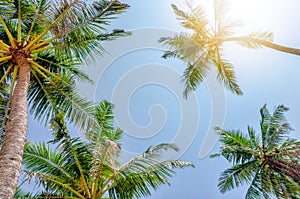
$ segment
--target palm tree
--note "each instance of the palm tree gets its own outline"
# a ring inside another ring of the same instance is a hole
[[[117,161],[120,151],[120,145],[116,142],[121,138],[122,130],[113,128],[113,112],[112,114],[113,105],[103,100],[97,107],[97,120],[100,126],[105,127],[101,134],[90,130],[90,134],[93,134],[91,143],[83,142],[76,138],[71,138],[66,128],[62,114],[58,115],[52,120],[51,127],[56,138],[50,142],[58,143],[56,150],[51,150],[44,142],[36,144],[27,143],[24,152],[24,164],[27,174],[37,177],[40,184],[44,186],[44,192],[34,196],[40,198],[71,198],[96,199],[109,197],[110,198],[128,199],[151,195],[151,189],[156,190],[160,185],[169,184],[168,178],[174,173],[173,168],[182,168],[194,165],[192,163],[179,160],[160,160],[161,152],[169,149],[178,150],[178,148],[172,144],[160,144],[149,148],[143,153],[135,157],[125,164],[121,164]]]
[[[91,116],[94,107],[75,93],[74,81],[77,79],[82,80],[88,80],[87,76],[80,71],[80,66],[89,55],[93,56],[101,54],[103,50],[100,45],[103,40],[110,39],[126,33],[118,31],[110,33],[103,33],[110,20],[127,9],[128,5],[115,0],[109,1],[55,0],[0,0],[0,76],[0,84],[10,84],[8,101],[6,107],[7,111],[4,118],[9,118],[5,124],[5,135],[0,153],[0,198],[12,198],[15,191],[20,170],[27,129],[27,98],[32,112],[37,119],[46,121],[59,111],[65,112],[68,119],[83,128],[96,123]]]
[[[185,97],[201,83],[214,65],[217,69],[218,73],[217,77],[218,81],[225,85],[230,91],[238,95],[242,95],[243,94],[237,82],[232,64],[225,59],[222,53],[223,44],[227,42],[234,42],[245,47],[252,48],[257,48],[266,47],[292,54],[300,55],[300,49],[291,48],[273,43],[273,34],[270,32],[256,32],[243,36],[236,36],[233,30],[241,24],[230,20],[227,16],[228,6],[223,0],[214,0],[214,22],[212,23],[206,18],[204,8],[200,5],[194,5],[192,1],[187,1],[188,12],[179,9],[176,5],[172,4],[172,7],[178,19],[183,27],[190,31],[179,33],[172,37],[162,37],[159,41],[168,46],[169,50],[164,53],[163,58],[176,57],[186,62],[187,67],[182,77],[182,81],[185,82],[185,89],[184,93]]]
[[[295,139],[288,138],[288,133],[292,130],[283,113],[289,109],[282,105],[278,106],[271,116],[265,105],[260,109],[261,117],[260,127],[261,133],[259,136],[252,127],[248,127],[248,136],[239,131],[234,130],[230,131],[226,131],[221,129],[217,129],[222,145],[218,154],[213,155],[211,157],[222,156],[234,165],[221,173],[218,185],[219,189],[223,193],[241,185],[248,184],[250,185],[246,194],[246,199],[263,198],[271,198],[272,194],[279,198],[299,198],[300,192],[300,142]]]

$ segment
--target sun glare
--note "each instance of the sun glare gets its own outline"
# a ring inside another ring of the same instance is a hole
[[[260,30],[262,26],[263,27],[267,27],[265,26],[265,22],[270,19],[269,6],[270,8],[270,1],[264,0],[227,0],[228,4],[229,4],[227,17],[228,16],[231,20],[235,20],[241,22],[243,25],[242,31],[246,31],[256,29]],[[199,0],[198,3],[204,6],[209,20],[213,20],[214,13],[213,12],[213,0]],[[272,0],[272,4],[278,1],[276,0]],[[274,18],[273,14],[272,17]]]
[[[259,25],[260,21],[265,13],[266,13],[268,6],[270,6],[270,2],[268,2],[264,0],[230,0],[231,4],[230,8],[229,13],[230,18],[241,21],[243,23],[247,26],[255,26]]]

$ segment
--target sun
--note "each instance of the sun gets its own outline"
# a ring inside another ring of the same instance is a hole
[[[223,0],[228,3],[227,12],[227,16],[232,20],[240,22],[243,24],[242,32],[246,32],[250,30],[260,30],[265,28],[266,23],[270,23],[269,19],[274,19],[274,14],[270,12],[270,1],[266,0]],[[214,0],[200,0],[194,1],[204,6],[209,22],[214,20],[213,4]],[[278,6],[278,0],[272,0],[272,6]]]
[[[270,2],[269,2],[265,0],[229,0],[230,4],[230,9],[228,14],[230,18],[241,21],[242,22],[247,26],[257,26],[260,22],[268,10],[269,5],[270,7]]]

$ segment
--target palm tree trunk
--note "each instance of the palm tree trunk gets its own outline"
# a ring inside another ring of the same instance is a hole
[[[300,165],[293,163],[292,162],[288,164],[282,162],[274,159],[275,158],[270,157],[266,157],[266,159],[269,165],[275,170],[280,173],[290,177],[296,181],[296,182],[300,182]]]
[[[254,42],[262,45],[269,48],[279,51],[300,56],[300,49],[296,48],[288,47],[273,43],[273,42],[261,40],[259,39],[244,37],[233,37],[231,38],[230,38],[222,40],[223,42],[232,41],[237,42],[241,41],[248,42]]]
[[[12,97],[10,115],[7,124],[6,123],[5,135],[0,153],[0,198],[7,199],[13,199],[17,184],[22,162],[23,151],[26,140],[27,128],[28,123],[27,102],[27,94],[28,88],[30,81],[30,65],[27,60],[24,54],[20,53],[15,53],[15,61],[19,67],[19,72],[18,81],[14,90],[14,93]]]

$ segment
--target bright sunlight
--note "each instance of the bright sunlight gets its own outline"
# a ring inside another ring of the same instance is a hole
[[[264,29],[269,27],[268,25],[270,21],[274,21],[274,11],[280,9],[280,4],[278,0],[272,0],[272,2],[265,0],[227,0],[228,5],[228,17],[233,20],[235,20],[242,23],[243,27],[241,30],[243,32],[247,32],[255,30],[259,30]],[[213,0],[198,0],[198,2],[204,6],[209,19],[213,21]]]
[[[268,11],[268,7],[270,7],[270,2],[263,0],[230,0],[231,4],[230,8],[229,13],[230,18],[240,21],[244,24],[245,27],[248,27],[253,30],[253,28],[257,27],[263,20],[264,17],[267,17],[268,13],[265,13]]]

